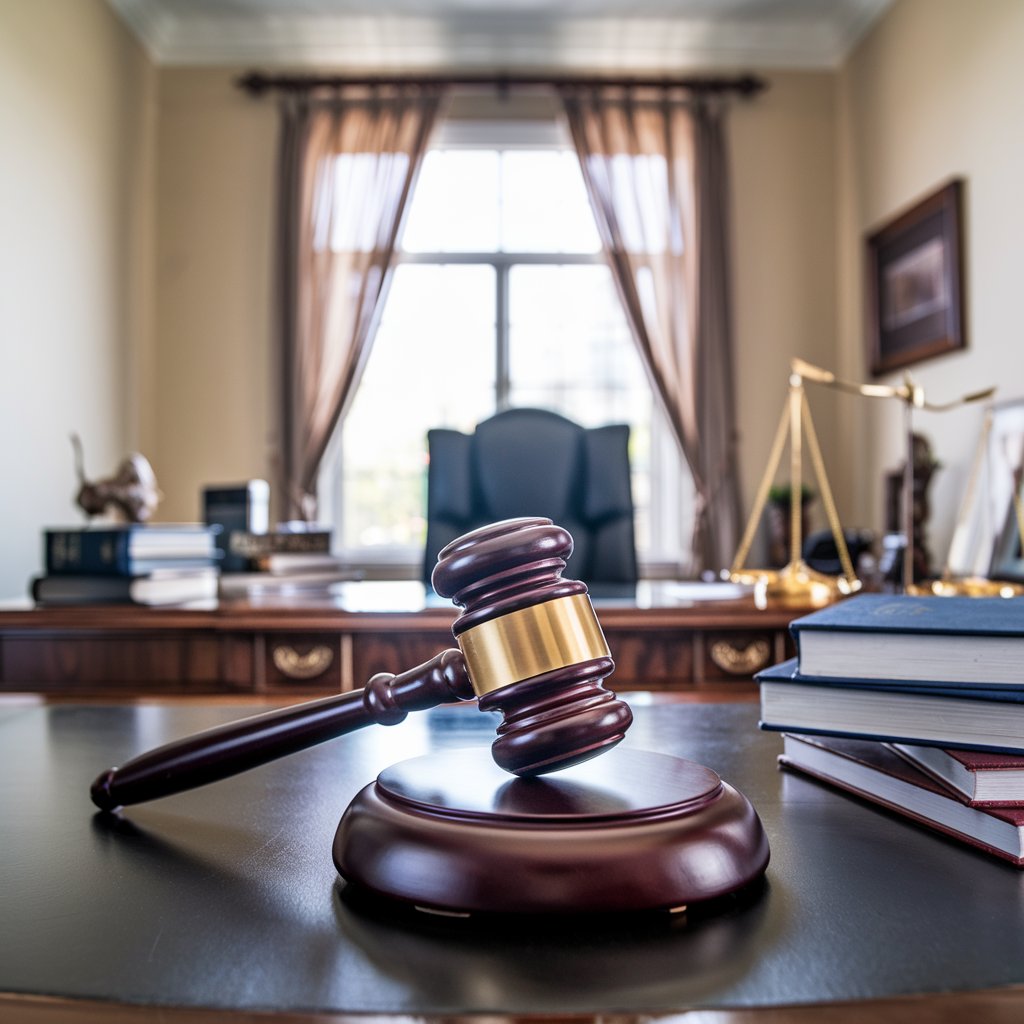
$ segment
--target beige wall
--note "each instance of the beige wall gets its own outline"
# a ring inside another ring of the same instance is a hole
[[[910,367],[909,372],[933,400],[941,402],[989,385],[998,385],[997,400],[1024,397],[1024,359],[1019,308],[1024,247],[1024,205],[1020,201],[1024,170],[1024,5],[1018,0],[899,0],[848,60],[839,77],[840,228],[838,258],[840,289],[837,367],[859,379],[865,378],[862,251],[864,235],[954,176],[966,181],[965,244],[968,349]],[[940,569],[946,556],[983,412],[977,406],[943,414],[922,413],[914,426],[929,437],[942,467],[932,489],[931,550]],[[860,521],[881,523],[882,510],[881,474],[903,463],[899,403],[859,403],[846,435],[857,478],[862,481],[856,512]]]
[[[835,76],[830,73],[772,73],[765,76],[770,88],[750,104],[738,104],[732,114],[730,139],[733,174],[733,227],[734,289],[737,354],[736,366],[742,476],[747,515],[768,460],[773,436],[787,396],[790,360],[796,356],[828,366],[832,358],[836,312],[835,263]],[[825,458],[828,479],[844,516],[850,493],[838,457],[834,406],[811,393],[809,402]],[[805,481],[819,491],[810,463],[805,464]],[[788,450],[777,478],[788,481]],[[811,526],[824,525],[818,502]],[[759,565],[756,550],[747,564]]]
[[[146,366],[151,154],[152,102],[155,74],[141,50],[101,0],[0,0],[0,226],[0,503],[0,598],[25,595],[29,577],[41,567],[40,528],[79,521],[73,501],[75,489],[69,433],[80,432],[90,474],[108,475],[130,447],[140,444],[142,406],[135,401]]]
[[[234,86],[232,71],[166,70],[161,71],[158,126],[157,219],[155,328],[155,389],[151,397],[155,418],[152,443],[165,500],[160,510],[163,518],[185,520],[201,519],[201,486],[269,476],[268,454],[273,420],[270,378],[273,371],[270,338],[274,166],[277,122],[274,100],[255,101]]]

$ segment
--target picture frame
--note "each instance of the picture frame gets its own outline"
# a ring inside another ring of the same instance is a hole
[[[988,440],[989,471],[992,477],[990,487],[991,515],[994,533],[989,578],[1024,583],[1024,550],[1022,546],[1022,528],[1024,524],[1024,398],[995,404],[992,409],[992,417]]]
[[[1024,556],[1021,539],[1024,522],[1024,397],[992,403],[986,406],[962,507],[959,512],[950,545],[944,575],[1024,583]]]
[[[930,358],[965,347],[962,233],[963,179],[954,179],[867,236],[868,334],[868,358],[870,373],[876,377]]]

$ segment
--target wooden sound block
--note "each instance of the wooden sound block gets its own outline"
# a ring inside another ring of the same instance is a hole
[[[342,878],[360,890],[426,911],[447,914],[519,913],[530,914],[676,910],[736,892],[761,877],[769,860],[769,846],[760,821],[749,801],[708,768],[682,758],[621,747],[590,761],[542,778],[515,778],[495,766],[486,749],[453,750],[411,759],[387,768],[355,797],[341,819],[333,845],[334,861]]]

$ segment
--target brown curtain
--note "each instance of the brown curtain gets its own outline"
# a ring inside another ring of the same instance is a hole
[[[726,164],[721,127],[722,109],[715,99],[676,95],[667,90],[569,87],[560,92],[605,251],[635,338],[679,442],[694,483],[697,504],[692,551],[695,568],[717,570],[730,565],[739,536],[740,504],[736,469],[736,439],[730,308]]]
[[[278,262],[279,328],[281,349],[279,487],[289,516],[304,516],[314,506],[317,474],[329,440],[355,390],[367,358],[388,285],[403,217],[439,111],[442,93],[436,88],[389,86],[369,91],[325,96],[309,93],[283,97],[279,155]]]

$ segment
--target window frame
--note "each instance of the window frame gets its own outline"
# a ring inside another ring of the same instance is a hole
[[[661,538],[661,545],[637,554],[641,576],[648,579],[678,579],[687,576],[688,533],[692,530],[693,501],[684,495],[688,480],[680,449],[663,414],[652,413],[650,465],[651,499],[648,510],[651,538]],[[404,265],[471,265],[492,267],[495,277],[495,413],[510,408],[510,362],[509,277],[513,266],[606,265],[604,253],[509,251],[406,251],[400,244],[395,253],[394,268]],[[523,119],[450,119],[440,123],[429,149],[565,150],[570,144],[565,125],[554,118],[549,120]],[[346,548],[340,546],[336,530],[335,549],[352,569],[375,579],[419,579],[421,568],[421,550],[408,545],[393,545],[370,548]],[[339,424],[326,452],[318,488],[320,509],[330,508],[329,522],[339,523],[343,504],[344,469],[342,455],[343,424]],[[673,525],[677,535],[675,545],[664,542]],[[660,399],[651,383],[653,405],[659,406]],[[664,477],[674,477],[671,485]]]

